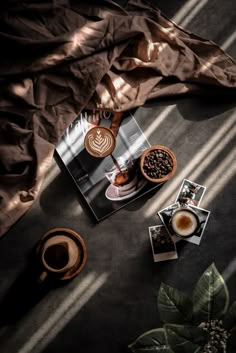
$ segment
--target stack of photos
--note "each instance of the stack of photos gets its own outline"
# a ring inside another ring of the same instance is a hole
[[[159,211],[158,214],[163,224],[155,226],[149,227],[149,232],[150,238],[154,261],[156,262],[178,258],[175,243],[182,239],[193,244],[199,245],[201,241],[210,213],[209,211],[199,207],[201,201],[207,187],[198,184],[187,179],[184,179],[181,186],[175,201],[175,203]],[[171,220],[173,220],[173,215],[180,210],[185,210],[192,211],[192,214],[195,215],[198,223],[193,233],[187,237],[177,235],[173,227]],[[168,249],[162,246],[164,245],[162,237],[154,234],[165,234],[165,243],[170,238]],[[172,248],[170,256],[170,242]]]
[[[172,239],[165,227],[164,225],[155,225],[157,226],[153,226],[149,227],[149,232],[154,262],[166,261],[167,260],[177,259],[178,257],[175,243]]]

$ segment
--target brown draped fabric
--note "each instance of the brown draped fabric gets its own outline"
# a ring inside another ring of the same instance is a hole
[[[222,92],[235,92],[236,84],[236,63],[214,43],[186,31],[167,19],[159,10],[140,0],[130,0],[124,10],[111,1],[87,1],[82,4],[75,0],[55,2],[31,0],[33,1],[16,2],[1,11],[0,32],[0,175],[0,235],[4,234],[14,223],[33,203],[39,192],[43,178],[50,165],[55,146],[66,128],[76,117],[83,108],[122,111],[144,104],[146,100],[165,96],[193,93],[201,94]]]

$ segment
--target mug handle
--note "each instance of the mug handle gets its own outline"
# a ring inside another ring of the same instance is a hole
[[[198,226],[196,234],[200,233],[202,230],[202,224],[206,223],[205,222],[205,220],[200,221],[199,219],[199,226]]]
[[[39,284],[40,283],[44,282],[44,281],[46,278],[48,274],[48,272],[47,271],[43,271],[40,275],[38,279]]]

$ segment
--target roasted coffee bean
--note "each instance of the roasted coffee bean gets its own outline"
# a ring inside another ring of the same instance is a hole
[[[152,151],[145,157],[144,162],[143,169],[146,174],[151,178],[154,179],[158,179],[163,177],[169,173],[173,168],[173,162],[171,156],[165,151],[158,149]]]

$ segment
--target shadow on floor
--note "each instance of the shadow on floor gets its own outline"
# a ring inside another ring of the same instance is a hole
[[[215,97],[209,97],[189,99],[184,99],[177,102],[177,107],[184,119],[194,121],[200,121],[209,119],[214,118],[221,114],[226,112],[235,107],[236,105],[234,100],[232,100],[232,96],[230,97],[223,97],[217,100],[217,105]]]
[[[227,96],[225,95],[220,97],[211,96],[213,95],[199,97],[195,96],[188,96],[183,97],[179,96],[174,99],[170,97],[163,98],[160,100],[153,100],[146,103],[145,106],[147,108],[164,107],[162,108],[168,107],[172,105],[176,105],[176,107],[179,111],[182,117],[186,120],[195,121],[195,122],[215,118],[219,115],[225,113],[230,110],[236,107],[235,99],[236,95],[236,90]],[[217,98],[217,104],[215,103]]]
[[[58,281],[52,280],[53,279],[47,280],[41,284],[38,279],[40,274],[42,270],[40,267],[38,259],[35,255],[35,248],[29,258],[28,264],[25,270],[15,281],[10,288],[0,303],[0,328],[6,326],[13,325],[25,315],[53,288],[59,285]]]
[[[61,171],[61,173],[56,176],[49,186],[45,188],[42,192],[40,196],[40,205],[45,212],[46,213],[53,216],[60,215],[62,211],[64,216],[68,213],[68,208],[63,209],[63,205],[69,205],[75,201],[78,203],[78,207],[81,207],[86,216],[86,221],[91,225],[95,225],[96,221],[92,214],[90,209],[80,191],[76,185],[68,171],[63,163],[55,152],[54,157],[57,164]],[[57,196],[56,202],[52,203],[51,201],[55,196],[56,194]]]

